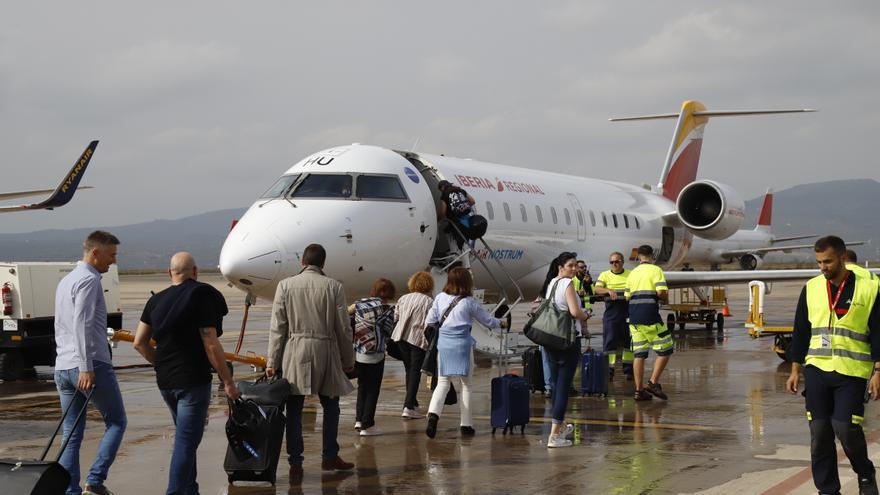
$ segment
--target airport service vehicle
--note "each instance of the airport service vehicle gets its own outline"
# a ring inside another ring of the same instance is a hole
[[[0,262],[0,292],[2,296],[2,313],[0,317],[0,378],[8,381],[20,379],[28,368],[38,365],[55,365],[54,315],[55,294],[58,283],[77,265],[72,262]],[[116,329],[122,328],[122,316],[119,293],[119,279],[116,265],[111,265],[110,270],[101,277],[108,314],[107,326]]]
[[[97,140],[90,143],[68,173],[55,189],[31,190],[0,193],[0,202],[25,197],[29,197],[51,193],[49,197],[37,203],[13,206],[0,207],[0,213],[39,209],[51,210],[65,205],[72,199],[98,144]],[[79,189],[87,189],[91,187],[85,186]]]
[[[536,296],[546,274],[549,262],[562,251],[574,251],[592,267],[606,266],[608,253],[618,250],[629,257],[629,268],[636,264],[635,249],[644,243],[653,246],[671,287],[701,286],[759,278],[771,280],[809,278],[818,270],[701,272],[671,272],[684,263],[695,236],[714,243],[736,234],[744,218],[742,199],[730,185],[696,178],[705,125],[711,117],[804,112],[811,110],[708,111],[699,101],[685,101],[678,113],[611,120],[678,119],[657,188],[650,191],[640,186],[439,155],[355,144],[328,149],[304,158],[287,170],[249,209],[228,234],[220,255],[220,271],[230,283],[254,297],[272,300],[278,282],[301,271],[300,254],[309,243],[320,243],[327,251],[326,273],[342,282],[349,298],[366,294],[377,277],[390,278],[401,290],[412,273],[443,263],[449,248],[445,234],[438,225],[439,180],[447,180],[467,190],[476,200],[476,211],[488,219],[489,227],[479,248],[471,252],[471,264],[477,285],[483,288],[497,280],[503,291],[513,288],[531,298]],[[504,276],[492,271],[503,264]],[[437,277],[439,291],[444,278]]]

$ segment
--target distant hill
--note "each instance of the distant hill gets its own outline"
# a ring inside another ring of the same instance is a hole
[[[774,232],[781,236],[804,234],[835,234],[850,240],[869,240],[880,232],[880,217],[873,207],[880,198],[880,183],[868,179],[823,182],[797,186],[774,193],[773,226]],[[240,218],[247,209],[243,207],[216,211],[174,220],[163,220],[116,227],[103,227],[117,235],[123,242],[119,264],[121,269],[144,269],[165,268],[170,257],[175,251],[186,250],[192,253],[204,269],[215,268],[218,263],[219,253],[232,219]],[[0,234],[0,261],[53,261],[77,259],[83,238],[94,228],[67,230],[47,230],[28,233]],[[746,202],[747,217],[744,228],[753,228],[764,196]],[[855,247],[862,259],[878,260],[879,240],[867,246]]]
[[[215,211],[174,220],[161,220],[124,226],[108,227],[95,227],[110,231],[121,240],[119,263],[120,269],[142,269],[165,268],[172,254],[178,251],[185,250],[193,254],[200,266],[206,269],[217,268],[220,249],[233,220],[242,217],[246,207]],[[50,261],[73,260],[79,259],[83,240],[94,228],[66,230],[45,230],[28,233],[0,234],[0,261]]]
[[[880,218],[874,205],[880,201],[880,182],[869,179],[859,179],[822,182],[800,185],[774,193],[773,215],[772,228],[776,236],[789,236],[802,234],[837,235],[845,240],[858,241],[872,241],[870,244],[852,247],[859,254],[860,260],[880,260],[878,253],[880,246]],[[763,201],[762,196],[746,202],[746,220],[744,228],[753,228]],[[803,241],[792,241],[797,244],[812,242],[808,239]]]

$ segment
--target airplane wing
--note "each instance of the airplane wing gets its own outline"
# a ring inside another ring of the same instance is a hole
[[[787,253],[794,250],[810,249],[814,247],[814,244],[804,244],[802,245],[795,245],[781,246],[762,248],[757,248],[725,251],[721,253],[721,257],[727,257],[731,258],[738,257],[748,254],[759,254],[761,255],[773,252],[785,252]],[[862,245],[866,243],[865,241],[857,241],[853,242],[846,242],[847,246]]]
[[[71,200],[94,153],[99,141],[95,140],[90,143],[68,173],[64,177],[59,185],[54,189],[8,192],[10,193],[0,193],[0,200],[5,200],[51,193],[49,197],[40,202],[28,205],[0,207],[0,213],[37,209],[52,209],[63,206]]]
[[[819,269],[799,269],[797,270],[743,270],[721,271],[665,271],[664,275],[670,288],[701,286],[745,282],[760,280],[765,282],[806,280],[820,274]],[[880,274],[880,269],[872,268],[871,272]]]
[[[784,237],[775,237],[771,240],[771,244],[795,240],[799,240],[803,239],[819,237],[819,236],[814,234],[812,235],[803,235]]]

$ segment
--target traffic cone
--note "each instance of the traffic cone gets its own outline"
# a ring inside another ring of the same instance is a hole
[[[725,304],[722,308],[721,310],[721,314],[725,317],[730,317],[731,315],[728,305]]]

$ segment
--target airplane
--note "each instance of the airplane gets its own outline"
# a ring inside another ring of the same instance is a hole
[[[13,206],[0,207],[0,213],[16,212],[20,211],[42,209],[51,210],[65,205],[72,199],[95,151],[99,141],[95,140],[89,144],[70,170],[55,189],[48,189],[0,193],[0,201],[3,201],[25,197],[29,197],[51,193],[49,197],[37,203]],[[91,187],[85,186],[79,189],[88,189]]]
[[[653,246],[670,287],[684,287],[753,280],[798,280],[817,275],[818,270],[696,271],[673,271],[686,261],[695,236],[713,242],[729,238],[739,230],[745,216],[743,202],[732,187],[713,180],[696,180],[704,128],[711,117],[813,112],[809,109],[732,111],[709,111],[698,101],[684,101],[679,112],[611,120],[678,119],[657,188],[652,190],[629,184],[412,151],[398,151],[377,146],[356,144],[335,147],[314,153],[293,165],[255,202],[229,232],[221,250],[219,269],[228,282],[251,297],[272,300],[278,282],[301,271],[300,254],[309,243],[320,243],[327,251],[326,273],[343,283],[349,297],[366,295],[377,277],[389,278],[402,290],[412,272],[429,269],[447,253],[447,235],[437,226],[438,182],[445,179],[467,190],[477,200],[475,210],[488,219],[489,227],[480,248],[473,251],[475,263],[471,263],[477,287],[484,287],[499,279],[501,291],[513,288],[530,297],[537,295],[550,261],[562,251],[574,251],[591,266],[604,265],[611,251],[629,253],[643,243]],[[493,272],[492,262],[500,262],[510,279]]]
[[[709,263],[712,270],[718,270],[722,264],[737,262],[742,270],[755,270],[760,267],[766,254],[774,252],[782,252],[789,253],[794,250],[808,249],[812,248],[813,244],[774,246],[783,242],[818,237],[814,234],[784,237],[775,237],[772,232],[772,215],[773,195],[772,190],[768,190],[765,195],[759,215],[757,225],[753,230],[740,230],[730,237],[724,240],[711,242],[700,238],[695,238],[686,259],[686,264],[699,263]]]

